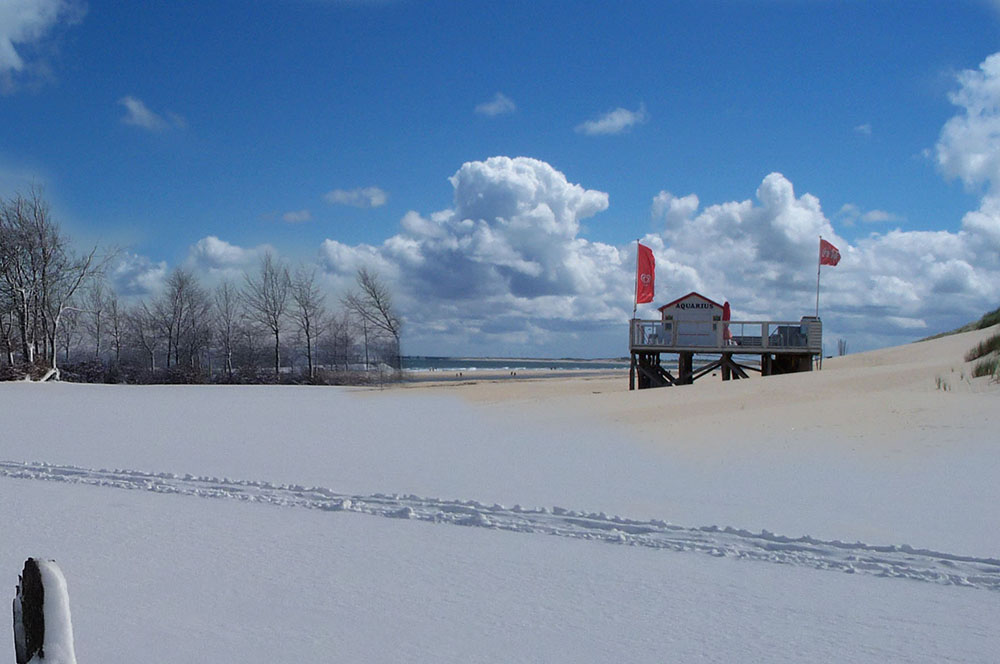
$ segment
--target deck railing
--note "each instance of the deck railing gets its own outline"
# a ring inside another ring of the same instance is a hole
[[[818,318],[806,317],[799,321],[719,321],[631,320],[630,333],[630,349],[669,352],[673,350],[701,350],[707,352],[755,353],[781,351],[822,353],[822,324]]]

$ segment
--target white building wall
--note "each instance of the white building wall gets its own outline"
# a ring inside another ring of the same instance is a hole
[[[664,320],[669,322],[672,318],[675,337],[675,344],[679,346],[694,346],[717,347],[721,345],[721,330],[718,322],[722,317],[723,308],[708,300],[697,295],[690,295],[662,310]]]

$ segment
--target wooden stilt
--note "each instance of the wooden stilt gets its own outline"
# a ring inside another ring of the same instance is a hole
[[[679,352],[678,369],[678,379],[680,384],[690,384],[694,381],[692,377],[693,371],[693,353],[689,352]]]

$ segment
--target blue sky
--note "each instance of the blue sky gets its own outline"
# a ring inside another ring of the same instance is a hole
[[[117,272],[123,291],[152,297],[165,272],[179,265],[195,266],[208,281],[237,276],[269,248],[291,261],[316,262],[333,297],[344,291],[357,265],[372,264],[394,285],[410,329],[409,352],[433,354],[622,355],[622,322],[630,312],[635,238],[643,237],[657,253],[661,302],[696,288],[733,303],[735,316],[799,316],[811,310],[815,258],[804,248],[820,231],[841,243],[846,262],[825,272],[827,333],[846,337],[858,349],[927,335],[997,306],[997,235],[966,215],[987,211],[1000,177],[977,169],[976,144],[991,150],[996,107],[956,103],[956,94],[995,95],[983,63],[1000,47],[1000,5],[986,1],[910,2],[534,2],[296,1],[145,3],[0,0],[0,196],[40,183],[62,224],[76,239],[121,246],[128,263]],[[792,189],[789,206],[768,208],[760,195]],[[751,202],[725,236],[726,205]],[[983,121],[949,138],[944,128],[963,119]],[[551,229],[532,211],[541,205],[557,217]],[[885,266],[893,264],[928,263],[911,275]],[[765,248],[760,242],[778,227],[785,233]],[[456,285],[485,279],[464,296]],[[738,238],[724,253],[717,238]],[[530,162],[493,161],[492,157],[530,158]],[[894,323],[873,327],[872,313]]]

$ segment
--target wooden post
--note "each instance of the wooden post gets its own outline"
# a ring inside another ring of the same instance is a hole
[[[679,378],[678,382],[681,384],[689,384],[693,383],[692,377],[693,371],[693,352],[679,352],[678,369]]]

